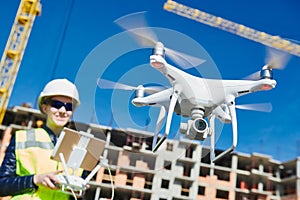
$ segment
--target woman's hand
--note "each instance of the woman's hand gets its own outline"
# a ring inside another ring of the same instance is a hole
[[[63,171],[56,171],[52,172],[43,174],[38,174],[34,175],[33,180],[35,185],[38,186],[47,187],[51,189],[59,189],[59,187],[57,187],[57,183],[59,183],[59,180],[57,179],[57,175]]]

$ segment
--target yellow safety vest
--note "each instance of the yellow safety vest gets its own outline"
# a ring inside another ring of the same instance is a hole
[[[54,146],[49,135],[45,129],[39,128],[34,129],[17,131],[15,135],[16,141],[16,146],[15,150],[16,158],[16,174],[20,176],[37,174],[41,174],[63,169],[62,164],[54,160],[50,159]],[[51,199],[60,200],[69,199],[69,195],[64,193],[59,190],[53,190],[43,187],[38,187],[38,189],[33,191],[33,192],[15,196],[11,199],[39,199],[46,200]],[[83,170],[81,168],[75,172],[76,175],[81,176]]]

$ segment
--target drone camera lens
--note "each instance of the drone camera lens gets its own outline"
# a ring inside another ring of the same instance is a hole
[[[197,129],[202,131],[206,129],[207,127],[207,126],[206,122],[200,119],[200,120],[197,121],[197,126],[196,124]]]

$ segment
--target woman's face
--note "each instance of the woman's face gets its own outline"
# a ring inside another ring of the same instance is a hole
[[[46,103],[41,106],[43,110],[45,114],[46,112],[47,118],[46,124],[50,129],[54,130],[63,128],[69,121],[73,113],[72,98],[64,96],[54,96],[47,100],[46,99]]]

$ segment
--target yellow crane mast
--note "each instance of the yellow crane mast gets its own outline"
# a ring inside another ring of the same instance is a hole
[[[36,16],[40,14],[41,10],[41,5],[39,0],[21,0],[8,40],[1,60],[0,67],[0,123],[1,125],[6,111],[10,96],[15,82],[20,65],[23,56],[34,21]]]
[[[273,36],[269,34],[252,29],[243,25],[239,24],[233,22],[210,14],[178,3],[172,0],[168,0],[164,5],[164,9],[168,11],[193,20],[212,26],[240,36],[249,39],[263,44],[267,46],[281,50],[300,57],[300,45],[291,42],[287,40],[283,39],[278,36]]]

